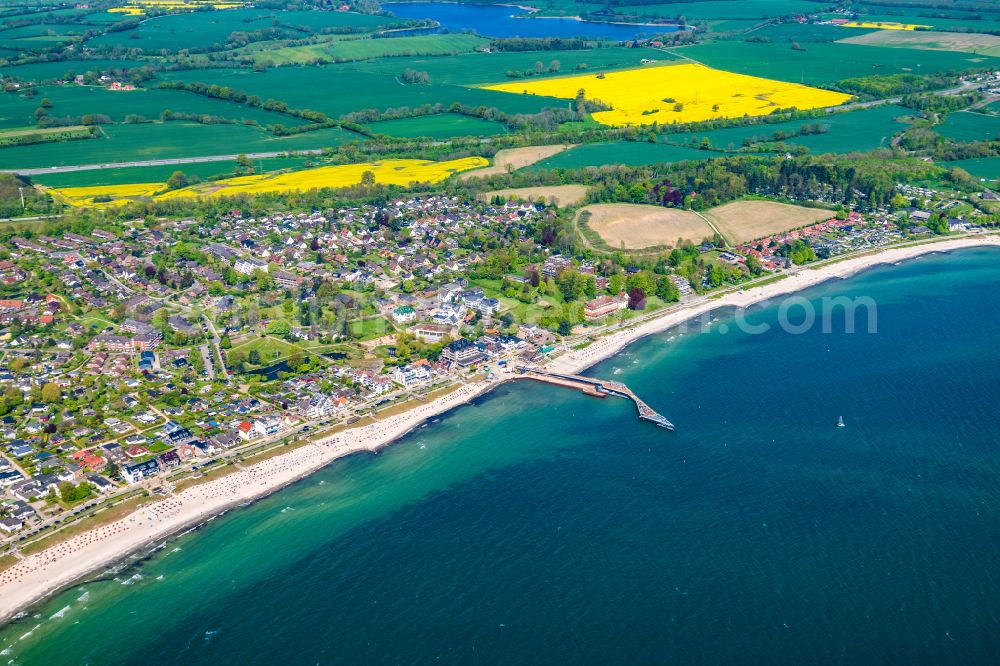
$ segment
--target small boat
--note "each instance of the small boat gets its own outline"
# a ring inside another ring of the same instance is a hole
[[[839,427],[845,427],[845,424],[842,416],[840,416],[837,425]]]

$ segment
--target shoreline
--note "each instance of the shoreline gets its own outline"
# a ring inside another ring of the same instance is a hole
[[[579,22],[600,25],[615,25],[641,27],[650,27],[673,28],[675,32],[687,28],[686,24],[672,23],[637,23],[621,21],[597,21],[589,19],[585,19],[578,15],[568,16],[539,16],[530,15],[526,16],[514,16],[511,18],[528,19],[556,19],[571,20]]]
[[[376,453],[431,419],[475,401],[497,387],[522,377],[511,372],[492,382],[480,381],[462,386],[447,395],[372,424],[348,429],[261,461],[244,465],[241,469],[147,504],[115,522],[91,529],[26,558],[0,572],[0,626],[6,625],[19,613],[62,590],[160,540],[169,539],[237,506],[266,497],[343,457],[362,452]],[[811,269],[805,268],[781,280],[708,299],[657,316],[598,338],[584,349],[568,351],[546,365],[546,369],[559,372],[578,373],[613,356],[637,340],[658,333],[715,310],[730,307],[742,308],[839,278],[843,279],[882,264],[891,264],[928,254],[985,246],[1000,247],[1000,237],[986,234],[881,250]]]
[[[601,21],[585,19],[578,15],[566,16],[534,16],[542,9],[523,5],[499,2],[480,5],[463,2],[456,0],[392,0],[385,5],[400,4],[419,4],[429,2],[436,4],[445,4],[479,6],[495,6],[516,8],[524,11],[528,15],[512,15],[511,18],[556,19],[565,19],[594,24],[616,25],[646,27],[674,27],[676,32],[688,26],[677,23],[637,23],[622,21]]]

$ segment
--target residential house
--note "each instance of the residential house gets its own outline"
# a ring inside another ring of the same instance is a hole
[[[601,296],[592,300],[588,301],[584,304],[584,316],[589,321],[593,321],[601,319],[619,311],[626,309],[628,302],[628,297],[623,294],[616,296]]]
[[[313,420],[325,417],[331,414],[340,405],[335,403],[333,399],[326,395],[318,394],[310,397],[301,399],[298,405],[298,413],[304,418]]]
[[[254,428],[259,436],[267,436],[275,434],[281,429],[281,420],[279,416],[271,414],[259,417],[254,423]]]
[[[423,342],[434,344],[441,342],[444,338],[449,337],[454,338],[457,334],[457,330],[452,326],[440,324],[419,324],[409,328],[408,331],[412,333]]]
[[[403,324],[409,323],[415,321],[416,317],[416,312],[413,307],[406,305],[402,305],[395,308],[392,313],[392,318],[396,323]]]
[[[128,484],[136,483],[140,480],[154,476],[160,472],[160,466],[156,459],[151,459],[143,462],[122,465],[120,469],[122,477]]]

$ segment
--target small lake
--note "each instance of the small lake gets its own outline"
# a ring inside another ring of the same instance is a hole
[[[629,40],[639,37],[676,31],[676,26],[653,26],[616,24],[582,21],[569,18],[527,18],[532,12],[514,6],[498,5],[477,5],[440,2],[429,2],[397,3],[382,3],[382,8],[399,17],[417,19],[433,19],[440,23],[442,28],[452,32],[473,32],[490,37],[579,37],[620,41]]]
[[[280,362],[270,365],[247,371],[245,374],[252,375],[262,375],[265,381],[272,381],[278,378],[279,373],[284,372],[290,372],[291,368],[285,360],[280,361]]]
[[[282,360],[276,363],[251,370],[249,370],[244,374],[253,375],[262,375],[265,381],[272,381],[279,378],[279,373],[293,371],[286,360]],[[331,360],[338,360],[347,358],[347,354],[342,352],[328,352],[321,355]]]

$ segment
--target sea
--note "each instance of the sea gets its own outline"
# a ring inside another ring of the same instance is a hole
[[[677,425],[674,433],[639,420],[632,403],[535,383],[512,383],[434,420],[377,455],[354,455],[256,503],[232,511],[55,596],[0,631],[0,664],[464,664],[995,664],[1000,650],[1000,360],[1000,250],[970,249],[881,266],[801,292],[799,302],[762,304],[737,319],[735,311],[718,311],[699,327],[647,337],[587,372],[623,382]],[[824,326],[797,326],[826,299],[845,296],[877,304],[877,331],[860,324],[848,334],[842,314]]]

